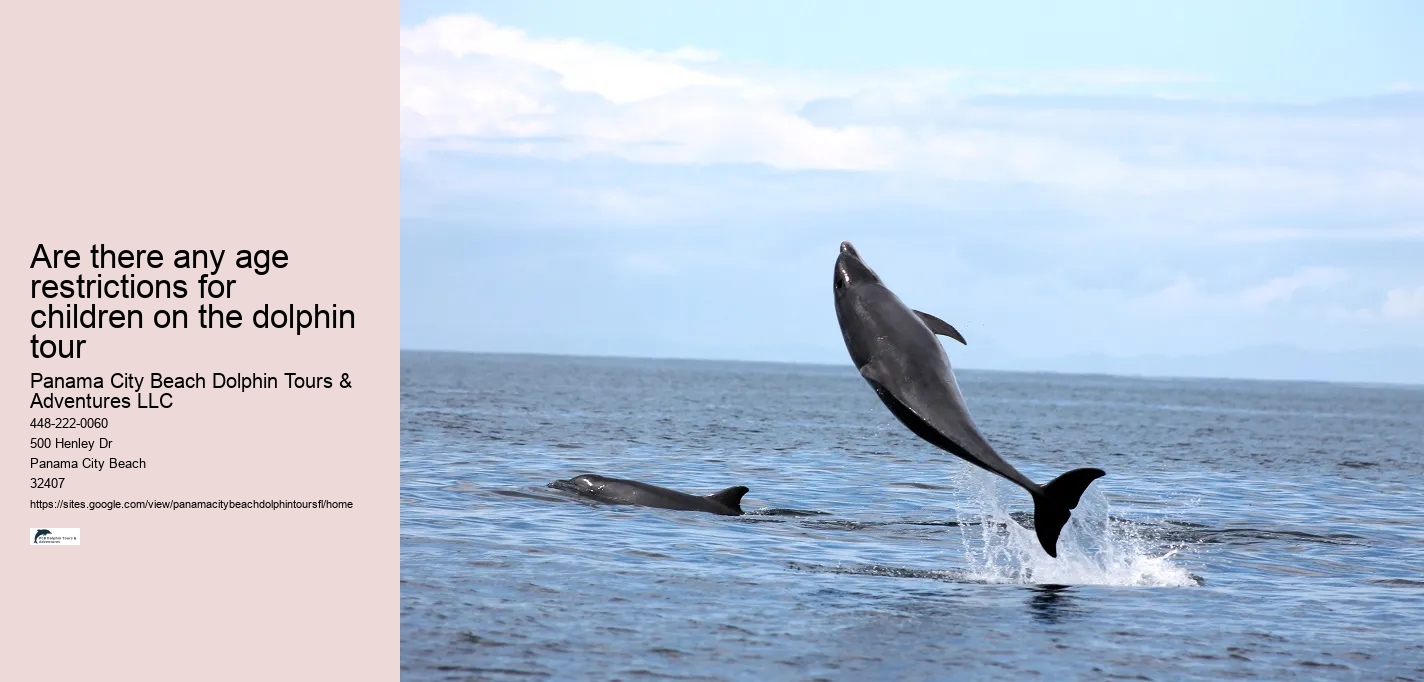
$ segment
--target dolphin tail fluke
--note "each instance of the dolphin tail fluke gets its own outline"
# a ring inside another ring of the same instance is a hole
[[[1034,495],[1035,514],[1034,523],[1036,535],[1043,549],[1052,557],[1057,557],[1056,543],[1062,529],[1071,516],[1071,510],[1076,508],[1083,493],[1092,482],[1105,474],[1104,470],[1093,468],[1080,468],[1065,473],[1043,486],[1041,494]]]
[[[707,497],[741,514],[740,502],[742,498],[749,490],[746,486],[735,486],[722,490]]]

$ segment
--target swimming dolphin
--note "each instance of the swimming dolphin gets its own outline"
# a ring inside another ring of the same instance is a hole
[[[1074,469],[1040,487],[1005,461],[976,429],[960,393],[944,349],[935,337],[937,333],[967,344],[958,331],[939,318],[908,308],[869,268],[849,242],[842,242],[834,273],[834,297],[837,316],[849,354],[858,370],[893,414],[917,436],[965,460],[1016,483],[1030,493],[1034,502],[1035,532],[1044,551],[1056,558],[1056,540],[1087,486],[1105,472],[1095,468]]]
[[[52,534],[50,530],[44,529],[39,529],[36,533],[32,542],[32,544],[36,544],[39,537],[50,535]]]
[[[583,474],[570,479],[551,482],[548,487],[567,491],[612,504],[624,504],[689,511],[699,511],[732,516],[741,515],[740,500],[750,490],[744,486],[734,486],[708,496],[697,496],[637,481],[605,477],[592,474]]]

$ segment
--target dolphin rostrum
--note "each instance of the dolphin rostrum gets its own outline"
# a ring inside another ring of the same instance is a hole
[[[1028,491],[1034,502],[1035,533],[1045,552],[1056,558],[1056,541],[1087,486],[1105,472],[1095,468],[1074,469],[1040,487],[1004,460],[978,431],[969,414],[937,334],[966,343],[962,335],[949,324],[929,314],[910,309],[882,283],[849,242],[842,242],[834,273],[834,297],[837,316],[846,346],[856,367],[895,417],[922,439],[977,466],[1008,479]]]
[[[548,487],[563,490],[611,504],[622,504],[691,511],[699,511],[731,516],[742,515],[740,501],[749,489],[744,486],[735,486],[707,496],[698,496],[637,481],[605,477],[593,474],[583,474],[570,479],[551,482]]]

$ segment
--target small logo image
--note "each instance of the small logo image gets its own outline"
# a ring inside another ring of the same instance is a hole
[[[30,528],[29,540],[31,545],[80,545],[80,528]]]

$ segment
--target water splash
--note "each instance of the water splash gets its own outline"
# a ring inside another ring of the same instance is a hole
[[[1113,522],[1109,504],[1096,483],[1086,491],[1058,540],[1058,558],[1049,557],[1042,549],[1032,529],[1024,527],[1009,514],[1000,500],[1001,479],[985,470],[967,469],[953,474],[968,496],[958,512],[968,578],[991,583],[1074,585],[1078,584],[1144,586],[1195,586],[1201,581],[1173,560],[1184,547],[1177,545],[1165,549],[1145,536],[1140,525]],[[1016,487],[1012,494],[1023,495]]]

